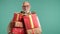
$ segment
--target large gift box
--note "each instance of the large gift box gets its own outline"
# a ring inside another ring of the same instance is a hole
[[[23,16],[24,22],[26,29],[31,29],[40,27],[39,21],[37,15],[35,14],[31,14]]]
[[[40,25],[39,20],[36,14],[28,14],[30,15],[25,15],[23,16],[24,22],[27,32],[27,34],[40,34],[41,33],[41,29]]]

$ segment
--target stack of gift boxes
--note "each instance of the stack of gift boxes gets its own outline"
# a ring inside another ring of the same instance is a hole
[[[14,13],[14,15],[11,26],[13,26],[11,29],[11,34],[25,34],[25,31],[22,20],[22,14],[18,13]]]
[[[27,15],[25,15],[22,13],[14,13],[14,15],[13,19],[11,23],[12,23],[11,26],[11,34],[41,34],[41,28],[38,17],[37,17],[36,13],[32,13]]]

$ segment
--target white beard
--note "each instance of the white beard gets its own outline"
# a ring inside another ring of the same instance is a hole
[[[31,11],[24,11],[25,13],[29,13]]]
[[[24,13],[24,15],[29,15],[27,14],[32,12],[29,11],[23,11]]]

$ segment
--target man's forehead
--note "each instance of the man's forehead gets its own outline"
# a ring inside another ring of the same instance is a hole
[[[23,6],[30,5],[30,3],[28,2],[23,2]]]

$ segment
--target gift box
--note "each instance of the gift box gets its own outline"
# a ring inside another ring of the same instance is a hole
[[[12,28],[12,34],[25,34],[25,32],[24,28]]]
[[[12,22],[11,21],[10,26],[11,30],[9,31],[12,31],[8,33],[10,34],[25,34],[25,28],[23,27],[22,16],[24,16],[20,13],[14,13],[14,16]]]
[[[40,26],[37,15],[35,14],[31,14],[23,16],[24,22],[26,29],[28,29],[39,28]]]

